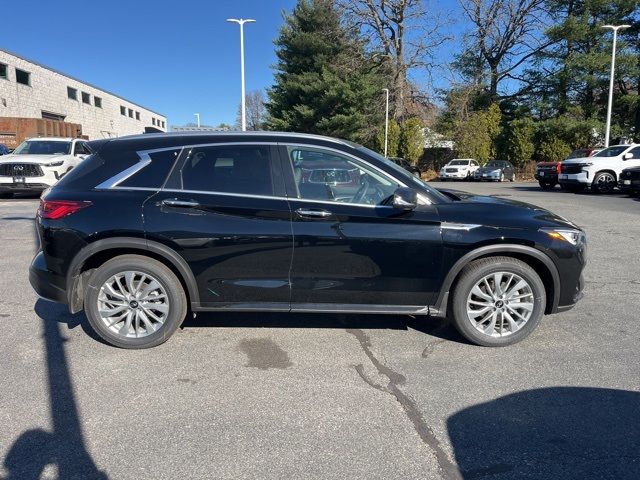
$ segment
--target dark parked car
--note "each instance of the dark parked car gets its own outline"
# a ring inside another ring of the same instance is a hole
[[[539,162],[536,166],[535,180],[538,180],[540,187],[545,190],[549,190],[555,187],[558,183],[558,175],[560,174],[561,166],[561,162]]]
[[[421,172],[418,167],[412,164],[404,158],[396,157],[389,157],[389,159],[398,165],[411,173],[419,178],[421,176]]]
[[[543,315],[569,310],[581,296],[585,248],[585,233],[570,222],[544,209],[510,200],[448,192],[443,194],[377,153],[350,142],[310,135],[257,132],[213,134],[154,134],[90,141],[91,155],[43,195],[36,220],[41,246],[30,267],[30,282],[40,296],[67,304],[72,313],[84,310],[92,327],[107,343],[126,348],[149,348],[167,340],[190,311],[254,311],[406,314],[439,317],[450,315],[463,336],[478,345],[501,346],[519,342],[534,330]],[[358,171],[358,189],[343,189],[331,177],[301,171],[338,164],[345,166],[339,170]]]
[[[2,155],[6,155],[12,152],[12,150],[8,148],[5,144],[0,144],[0,156]]]
[[[515,181],[516,174],[514,166],[509,161],[492,160],[474,172],[474,180],[486,181],[484,180],[493,181],[497,181],[501,182],[507,179],[512,182]]]
[[[618,184],[620,190],[627,193],[631,196],[636,196],[640,195],[640,167],[626,169],[621,172],[620,177]]]

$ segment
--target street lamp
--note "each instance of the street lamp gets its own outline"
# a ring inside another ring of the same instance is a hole
[[[256,21],[253,19],[235,19],[231,18],[226,20],[229,22],[238,23],[240,27],[240,44],[241,66],[241,121],[242,131],[246,131],[246,123],[245,100],[245,84],[244,61],[244,44],[243,27],[245,23],[252,23]]]
[[[196,115],[197,123],[197,127],[200,128],[200,114],[198,113],[194,113],[195,117]]]
[[[386,88],[382,90],[386,93],[386,99],[385,122],[385,126],[384,147],[384,157],[387,158],[388,152],[388,136],[389,114],[389,90],[390,89]]]
[[[625,24],[616,26],[610,25],[605,25],[601,28],[611,29],[613,32],[613,40],[612,53],[611,66],[608,101],[605,137],[605,148],[609,146],[610,129],[613,97],[614,76],[615,66],[616,50],[617,34],[618,30],[629,28],[630,25]]]

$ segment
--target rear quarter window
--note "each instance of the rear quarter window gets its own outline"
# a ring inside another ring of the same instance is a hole
[[[156,152],[149,154],[152,162],[130,177],[123,181],[117,186],[121,187],[150,188],[158,188],[162,187],[169,173],[180,153],[181,149],[176,148],[171,150]]]

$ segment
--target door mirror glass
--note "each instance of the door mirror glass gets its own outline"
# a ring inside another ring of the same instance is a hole
[[[417,192],[412,189],[404,187],[400,187],[395,190],[393,195],[393,199],[392,203],[393,207],[400,210],[409,211],[415,209],[417,206]]]

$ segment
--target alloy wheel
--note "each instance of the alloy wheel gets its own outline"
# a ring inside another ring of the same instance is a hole
[[[474,328],[485,335],[498,338],[509,336],[520,330],[530,320],[534,307],[534,296],[530,284],[523,278],[515,273],[505,272],[496,272],[485,276],[474,285],[467,298],[467,317]]]
[[[596,183],[596,187],[600,193],[607,193],[613,190],[616,181],[613,175],[607,172],[602,172],[604,173],[599,174],[595,181]]]
[[[157,331],[164,325],[170,310],[169,298],[165,289],[161,283],[151,275],[137,271],[125,271],[114,275],[105,282],[100,289],[97,302],[100,318],[107,328],[116,335],[128,338],[138,338],[147,336]]]

